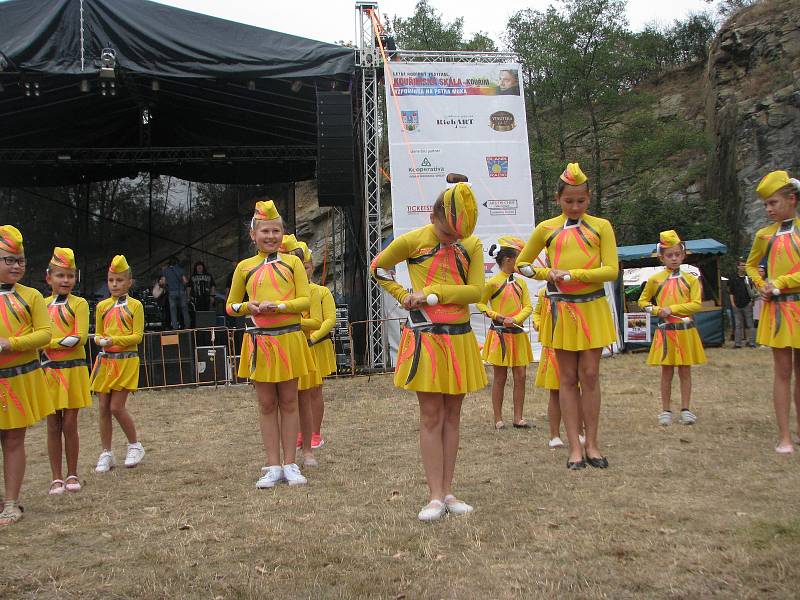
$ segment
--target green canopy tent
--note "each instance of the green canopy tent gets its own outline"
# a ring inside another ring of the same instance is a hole
[[[685,263],[696,266],[701,274],[703,309],[694,316],[704,346],[721,346],[724,342],[724,323],[720,263],[720,257],[727,252],[727,246],[713,239],[708,238],[696,240],[684,240],[687,252]],[[618,247],[618,253],[620,270],[617,285],[618,300],[617,304],[620,333],[625,331],[625,313],[641,311],[635,304],[638,294],[632,299],[626,300],[624,278],[625,269],[657,266],[661,264],[654,244]],[[622,345],[625,350],[650,347],[648,342],[627,342]],[[650,319],[651,337],[659,321],[656,316]]]

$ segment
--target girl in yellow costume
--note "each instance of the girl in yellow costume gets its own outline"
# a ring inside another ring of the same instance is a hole
[[[760,291],[764,302],[759,321],[756,339],[758,344],[772,347],[774,368],[773,400],[778,429],[779,441],[775,451],[785,455],[794,451],[789,428],[790,388],[793,369],[795,374],[794,400],[800,432],[800,346],[800,233],[798,229],[800,222],[796,215],[797,205],[800,198],[800,181],[789,177],[787,171],[776,171],[770,173],[761,180],[756,191],[763,201],[768,217],[775,223],[757,231],[747,262],[746,271]],[[758,272],[759,264],[766,257],[766,279]]]
[[[50,325],[43,297],[37,290],[18,283],[25,273],[25,259],[22,235],[14,226],[0,226],[0,443],[3,453],[4,485],[5,493],[3,509],[0,513],[0,527],[15,523],[22,518],[22,508],[17,504],[26,464],[24,443],[27,428],[53,412],[54,408],[45,383],[39,360],[38,349],[45,347],[50,340]]]
[[[107,472],[117,465],[112,449],[112,415],[116,420],[129,441],[124,465],[130,468],[137,466],[145,456],[145,450],[138,440],[134,421],[125,406],[129,393],[138,389],[140,362],[137,347],[142,340],[144,329],[144,315],[142,303],[127,295],[133,283],[132,272],[124,255],[117,255],[112,259],[107,275],[107,284],[111,296],[97,304],[95,311],[95,342],[100,348],[90,376],[90,389],[97,394],[99,402],[99,425],[102,450],[95,469],[97,473]]]
[[[300,432],[297,441],[297,447],[302,449],[304,457],[304,465],[318,466],[312,451],[322,447],[325,443],[321,436],[321,426],[324,413],[324,404],[322,392],[323,378],[336,371],[335,355],[330,333],[336,322],[335,304],[331,292],[327,287],[315,284],[310,280],[313,275],[312,253],[305,242],[297,241],[297,252],[302,258],[309,279],[310,295],[310,309],[302,318],[301,325],[306,336],[313,355],[316,371],[299,379]],[[291,247],[294,236],[285,236],[284,243]]]
[[[256,488],[270,488],[285,480],[292,486],[308,483],[295,462],[298,421],[298,379],[316,369],[300,324],[302,312],[309,309],[309,290],[307,276],[301,260],[296,255],[279,253],[283,237],[283,223],[273,201],[257,201],[249,235],[257,247],[258,254],[239,263],[235,269],[226,307],[228,316],[249,316],[251,323],[244,338],[238,375],[253,381],[259,402],[261,434],[268,462],[256,484]],[[281,446],[283,450],[283,467],[280,460]]]
[[[78,410],[91,405],[88,371],[85,350],[89,326],[89,308],[86,300],[72,294],[77,278],[77,270],[73,250],[56,246],[47,269],[46,280],[53,293],[45,300],[50,318],[52,335],[49,345],[44,350],[44,372],[56,412],[47,418],[48,439],[47,444],[53,480],[48,494],[59,495],[66,491],[75,492],[82,490],[77,473],[79,447]],[[62,437],[67,466],[67,478],[63,479],[62,464]]]
[[[492,320],[482,351],[482,359],[493,366],[492,402],[495,428],[499,430],[506,428],[502,418],[502,406],[508,368],[512,369],[514,385],[513,390],[514,416],[512,423],[515,428],[530,428],[530,424],[523,418],[525,390],[526,368],[533,361],[530,341],[523,325],[531,313],[532,309],[527,285],[521,277],[515,275],[515,259],[524,246],[524,240],[511,236],[500,237],[497,244],[490,247],[489,256],[494,256],[500,270],[486,282],[480,303],[475,306]]]
[[[450,493],[458,448],[461,407],[465,393],[483,388],[487,382],[476,339],[471,329],[469,305],[480,300],[484,281],[483,252],[480,240],[472,235],[478,215],[476,200],[464,176],[451,174],[447,180],[459,182],[441,193],[434,204],[430,224],[399,236],[372,261],[372,277],[409,311],[409,320],[401,335],[394,380],[396,387],[416,391],[420,409],[420,448],[430,494],[430,502],[418,513],[419,520],[432,521],[441,518],[445,512],[465,515],[473,508]],[[409,292],[388,273],[400,261],[406,261],[414,292]]]
[[[697,278],[690,274],[681,272],[680,267],[686,255],[684,245],[674,230],[661,232],[657,250],[665,269],[651,276],[646,283],[638,301],[639,306],[662,319],[655,332],[646,364],[661,366],[661,395],[662,411],[658,416],[659,424],[666,427],[672,423],[672,414],[670,405],[672,381],[676,365],[680,381],[681,397],[680,422],[687,425],[695,424],[697,417],[689,408],[691,395],[691,365],[705,364],[706,356],[697,330],[691,316],[701,309],[701,286]]]
[[[540,331],[541,342],[555,350],[561,382],[560,401],[570,448],[567,469],[583,469],[587,462],[595,468],[608,468],[608,461],[600,452],[597,439],[600,403],[599,362],[603,348],[616,340],[616,333],[610,309],[605,297],[604,282],[617,280],[618,262],[615,235],[610,223],[606,220],[586,214],[590,198],[588,180],[577,163],[570,163],[561,175],[555,197],[563,211],[560,216],[541,222],[535,229],[517,260],[517,268],[524,275],[548,282],[547,300],[551,309],[543,313]],[[586,431],[585,455],[579,439],[579,402],[582,406]],[[531,264],[545,248],[550,267],[536,267]]]

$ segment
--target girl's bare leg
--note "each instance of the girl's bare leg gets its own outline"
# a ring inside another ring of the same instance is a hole
[[[661,370],[660,390],[661,396],[662,411],[670,411],[671,401],[671,390],[674,373],[674,366],[662,365]]]
[[[280,437],[283,449],[284,464],[291,464],[296,462],[296,442],[300,425],[299,420],[297,378],[276,383],[278,399],[278,405],[280,413]],[[310,432],[307,440],[310,444]],[[306,440],[304,436],[304,445]]]
[[[602,458],[598,443],[598,434],[601,399],[599,377],[599,363],[602,352],[602,347],[580,351],[578,361],[578,374],[581,386],[580,396],[584,422],[586,442],[585,447],[586,456],[592,458]]]
[[[779,438],[778,449],[784,449],[793,448],[789,428],[789,402],[791,378],[793,367],[793,353],[791,348],[773,348],[774,375],[773,390],[773,401]]]
[[[523,420],[523,413],[525,397],[526,366],[512,366],[513,384],[514,423],[518,423]]]
[[[443,435],[446,411],[445,406],[445,395],[440,393],[418,392],[417,394],[420,411],[420,425],[419,432],[421,456],[430,493],[430,499],[442,501],[445,495],[444,482],[444,472],[445,454],[443,442]]]
[[[555,349],[556,359],[559,367],[560,381],[559,400],[569,446],[569,462],[580,462],[583,458],[583,449],[579,439],[580,429],[582,424],[579,412],[580,394],[578,387],[578,352]]]
[[[265,451],[267,466],[281,465],[280,454],[280,431],[278,423],[278,409],[277,388],[276,383],[254,382],[259,404],[259,423],[263,446]]]
[[[493,366],[492,402],[494,423],[502,422],[502,408],[504,397],[504,391],[507,379],[507,367],[501,366]]]
[[[443,497],[451,494],[452,485],[459,444],[461,411],[464,394],[458,395],[444,395],[444,422],[442,434],[443,460],[443,468],[442,489]]]

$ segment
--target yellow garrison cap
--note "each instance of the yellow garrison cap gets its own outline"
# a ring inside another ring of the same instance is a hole
[[[76,264],[73,250],[69,248],[54,247],[52,256],[50,260],[50,264],[56,267],[67,269],[76,269]]]
[[[786,171],[781,170],[779,171],[774,171],[765,176],[758,185],[756,191],[762,199],[766,199],[773,195],[777,191],[783,187],[791,183],[790,177]]]
[[[300,247],[297,239],[294,234],[285,234],[282,239],[280,250],[282,252],[292,252]]]
[[[112,260],[109,268],[109,272],[116,273],[124,273],[130,270],[130,267],[124,255],[116,255]]]
[[[471,188],[467,183],[459,182],[445,191],[443,198],[444,212],[447,222],[456,233],[460,239],[464,239],[472,235],[477,222],[478,212],[477,203]]]
[[[312,257],[312,252],[305,241],[298,241],[297,246],[303,250],[303,263],[311,261]]]
[[[660,232],[659,249],[665,249],[670,248],[681,243],[681,240],[678,235],[674,230],[669,230]]]
[[[15,227],[11,225],[0,226],[0,250],[4,250],[12,254],[21,254],[24,252],[23,243],[23,238],[21,232]]]
[[[264,201],[258,201],[256,204],[253,219],[265,221],[275,220],[281,218],[272,200],[268,200]]]
[[[524,247],[525,243],[522,239],[514,236],[503,236],[498,239],[498,245],[501,247],[505,247],[514,249],[521,252]]]
[[[560,179],[569,185],[576,186],[586,183],[588,179],[581,169],[578,163],[569,163],[563,172],[560,176]]]

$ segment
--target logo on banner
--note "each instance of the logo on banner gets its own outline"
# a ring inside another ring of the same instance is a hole
[[[517,215],[518,201],[515,199],[499,199],[497,200],[489,200],[483,203],[484,207],[489,208],[490,215],[494,216],[513,215]]]
[[[426,155],[420,163],[418,167],[409,167],[409,177],[442,177],[445,173],[445,169],[432,163]]]
[[[488,174],[490,178],[508,178],[508,156],[487,156],[486,159]]]
[[[516,125],[514,115],[507,111],[498,111],[490,115],[489,120],[489,126],[494,130],[500,132],[505,132],[513,130]]]
[[[457,129],[464,129],[473,126],[475,121],[474,115],[447,115],[446,117],[436,120],[436,125],[439,126]]]
[[[424,204],[420,205],[407,205],[407,214],[427,213],[431,213],[433,209],[433,204]]]
[[[419,130],[419,110],[403,110],[401,113],[401,120],[402,130],[410,132]]]

